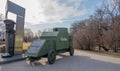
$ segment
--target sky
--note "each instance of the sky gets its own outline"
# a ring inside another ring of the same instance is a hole
[[[36,32],[38,30],[44,31],[42,30],[46,29],[50,29],[56,27],[65,27],[70,28],[73,23],[77,21],[83,20],[89,18],[89,16],[93,14],[96,8],[100,7],[103,4],[101,3],[106,3],[109,1],[107,0],[9,0],[25,8],[26,9],[25,22],[25,28],[29,28],[33,30],[32,31]],[[6,0],[0,0],[0,13],[4,15],[5,15],[5,10]],[[8,16],[9,19],[11,19],[15,21],[16,19],[16,15],[15,15],[11,13],[9,13]]]

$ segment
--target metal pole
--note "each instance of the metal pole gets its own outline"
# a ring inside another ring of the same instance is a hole
[[[8,53],[8,33],[5,32],[5,52]],[[7,8],[8,4],[8,0],[6,2],[6,4],[5,11],[6,9],[5,14],[5,21],[8,17],[8,6]]]
[[[6,2],[6,4],[5,11],[6,9],[5,14],[5,19],[9,18],[8,17],[8,0]]]

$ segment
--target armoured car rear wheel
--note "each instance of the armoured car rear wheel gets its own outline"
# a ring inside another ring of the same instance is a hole
[[[48,60],[49,64],[53,64],[55,62],[56,58],[56,54],[55,50],[50,50],[48,54]]]
[[[69,50],[70,57],[71,56],[75,55],[74,54],[74,48],[70,47]]]

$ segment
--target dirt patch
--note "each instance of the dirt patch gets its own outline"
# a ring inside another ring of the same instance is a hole
[[[98,54],[98,55],[111,56],[111,57],[117,57],[117,58],[120,58],[120,53],[115,53],[115,52],[106,52],[106,51],[101,51],[99,52],[99,51],[88,51],[88,50],[79,50],[79,51],[81,51],[81,52],[94,53],[94,54]],[[78,50],[78,49],[77,49]]]

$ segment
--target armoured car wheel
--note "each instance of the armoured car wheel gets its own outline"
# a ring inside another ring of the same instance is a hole
[[[70,57],[71,56],[75,55],[74,54],[74,48],[70,47],[69,50]]]
[[[56,58],[56,54],[55,50],[50,50],[48,54],[48,60],[49,64],[53,64],[55,62]]]

